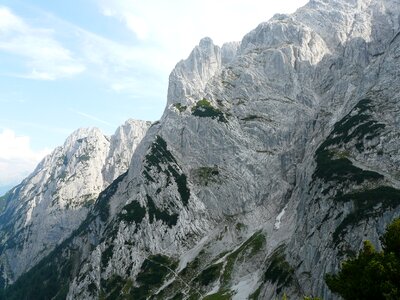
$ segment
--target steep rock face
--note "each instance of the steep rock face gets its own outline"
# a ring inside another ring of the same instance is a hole
[[[132,155],[138,145],[144,136],[147,130],[150,126],[150,122],[145,122],[131,119],[127,121],[121,126],[117,130],[114,135],[111,136],[110,141],[109,151],[105,162],[102,171],[103,176],[105,181],[105,185],[103,189],[114,181],[118,177],[127,170],[132,158]]]
[[[10,191],[6,196],[7,207],[0,217],[1,247],[1,260],[2,276],[6,283],[12,282],[44,257],[75,230],[86,217],[89,209],[93,204],[99,193],[115,179],[128,169],[133,152],[150,125],[149,122],[129,120],[119,128],[111,138],[103,135],[98,128],[79,129],[69,136],[63,146],[57,148],[40,163],[34,172],[19,185]]]
[[[186,61],[180,62],[171,74],[167,108],[160,122],[151,127],[135,152],[128,172],[122,175],[100,194],[84,223],[70,238],[23,277],[8,292],[10,297],[20,298],[34,290],[48,291],[46,273],[52,273],[51,281],[57,288],[48,296],[72,299],[123,298],[144,299],[201,299],[211,294],[236,299],[274,299],[285,293],[294,299],[308,294],[333,299],[323,280],[323,275],[338,268],[340,259],[360,249],[362,239],[370,239],[378,246],[378,237],[387,223],[399,214],[399,149],[398,145],[400,89],[398,71],[400,42],[399,27],[400,2],[396,0],[321,0],[311,2],[292,15],[278,15],[249,33],[238,43],[217,47],[210,39],[202,40]],[[41,283],[29,285],[36,275]],[[73,278],[67,282],[65,274]]]
[[[195,47],[188,58],[178,63],[176,67],[170,75],[168,91],[168,104],[179,103],[192,104],[203,96],[205,86],[212,77],[220,70],[222,66],[230,62],[235,56],[239,46],[239,43],[234,42],[223,45],[222,49],[214,44],[211,39],[207,37],[202,39],[197,47]]]

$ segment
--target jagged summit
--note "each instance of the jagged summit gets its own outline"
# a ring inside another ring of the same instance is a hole
[[[99,128],[95,127],[91,127],[89,128],[80,128],[71,133],[67,138],[64,145],[65,145],[69,142],[74,142],[79,139],[84,138],[98,136],[102,136],[104,135]]]
[[[150,125],[150,122],[132,120],[128,120],[125,124],[119,127],[113,136],[107,137],[97,128],[82,128],[75,131],[68,137],[62,147],[57,147],[52,153],[45,157],[32,174],[27,177],[22,183],[10,191],[6,197],[7,204],[4,213],[0,217],[0,234],[1,238],[0,257],[0,265],[2,276],[6,282],[10,283],[35,264],[66,238],[76,229],[85,218],[90,208],[101,191],[107,187],[111,182],[128,169],[133,152]]]
[[[199,43],[199,48],[203,50],[203,49],[207,52],[209,49],[214,47],[214,45],[213,40],[209,37],[205,37],[201,39]]]

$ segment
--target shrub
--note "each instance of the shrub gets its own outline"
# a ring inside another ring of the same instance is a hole
[[[264,281],[268,281],[272,283],[277,283],[277,292],[278,294],[282,291],[283,287],[287,287],[291,284],[293,280],[294,270],[286,260],[285,252],[285,247],[286,246],[282,245],[275,250],[268,260],[268,265],[264,275]]]
[[[180,103],[175,103],[173,106],[181,113],[185,111],[187,108],[187,106],[184,106]]]
[[[205,99],[201,99],[203,100],[198,101],[194,107],[192,109],[192,115],[200,117],[208,117],[213,119],[217,119],[218,121],[226,123],[227,121],[223,113],[218,109],[213,107],[210,102]]]
[[[206,286],[215,281],[219,278],[223,265],[223,263],[219,263],[211,266],[202,271],[198,277],[197,276],[196,281],[198,281],[204,286]]]
[[[326,274],[325,281],[332,292],[338,294],[345,299],[372,299],[376,300],[385,299],[400,299],[400,253],[397,251],[400,244],[400,219],[396,219],[388,226],[386,231],[382,238],[383,252],[377,252],[369,241],[365,241],[363,248],[356,257],[347,260],[343,262],[338,274]]]

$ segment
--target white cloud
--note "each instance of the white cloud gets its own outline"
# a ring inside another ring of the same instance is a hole
[[[291,13],[309,1],[307,0],[217,0],[194,0],[190,1],[182,0],[163,1],[159,0],[140,1],[136,0],[97,0],[104,16],[114,17],[120,21],[140,39],[145,39],[150,43],[156,44],[159,50],[168,53],[168,63],[171,69],[178,60],[186,57],[194,46],[205,36],[211,37],[215,43],[221,45],[226,42],[233,41],[238,41],[248,32],[262,22],[268,21],[275,13]]]
[[[14,131],[5,128],[0,134],[0,185],[16,184],[32,172],[41,159],[50,152],[47,148],[40,151],[33,151],[30,144],[30,138],[26,136],[17,136]]]
[[[30,25],[23,19],[13,13],[10,9],[0,6],[0,50],[21,57],[27,71],[21,74],[14,70],[6,75],[17,77],[42,80],[55,80],[61,78],[73,76],[84,73],[106,84],[112,91],[120,93],[128,93],[137,97],[142,96],[153,87],[150,93],[154,93],[154,87],[161,89],[158,98],[166,92],[166,87],[162,87],[161,82],[166,85],[168,74],[171,68],[166,53],[154,46],[145,45],[141,44],[137,46],[116,42],[88,31],[45,12],[40,12],[41,23],[46,29]],[[142,38],[147,37],[147,29],[144,20],[131,14],[126,14],[126,25],[133,30]],[[58,40],[62,40],[69,48],[62,46]],[[114,12],[109,12],[110,17]]]
[[[85,70],[85,66],[80,62],[74,58],[71,52],[60,44],[53,36],[54,32],[51,30],[33,27],[29,25],[22,19],[11,12],[8,8],[0,6],[0,51],[7,52],[24,58],[27,71],[17,76],[42,80],[52,80],[64,77],[67,77],[81,73]]]
[[[114,18],[126,26],[138,39],[134,46],[123,45],[82,30],[80,35],[83,39],[81,52],[89,69],[95,70],[96,76],[101,76],[114,92],[127,92],[138,95],[139,90],[143,95],[143,91],[159,91],[156,97],[163,99],[166,93],[168,81],[168,75],[172,70],[177,62],[187,57],[195,45],[205,36],[210,36],[216,44],[221,45],[225,42],[240,40],[246,33],[279,12],[290,13],[308,1],[306,0],[283,0],[279,1],[265,0],[215,0],[175,0],[171,1],[151,0],[146,1],[132,0],[96,0],[103,15]]]
[[[128,13],[124,14],[124,20],[128,28],[133,31],[137,34],[138,38],[143,39],[147,38],[149,30],[149,29],[145,20],[132,14]]]
[[[143,82],[145,78],[149,74],[157,79],[162,76],[166,76],[168,71],[165,61],[167,61],[166,54],[162,53],[161,49],[145,45],[135,46],[121,44],[78,28],[73,29],[79,33],[79,40],[77,44],[79,48],[79,52],[88,68],[88,72],[95,76],[97,76],[108,82],[110,87],[114,90],[120,91],[128,89],[137,90],[137,84],[130,87],[125,83],[134,83],[136,78],[141,78]]]

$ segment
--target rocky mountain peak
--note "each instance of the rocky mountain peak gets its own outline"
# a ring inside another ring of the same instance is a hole
[[[203,49],[205,53],[211,53],[214,49],[213,50],[214,46],[213,40],[209,37],[205,37],[201,39],[198,46],[202,51]]]
[[[200,41],[199,45],[194,48],[188,58],[178,63],[173,71],[170,75],[168,93],[168,104],[180,103],[184,105],[187,104],[192,103],[201,95],[206,83],[220,68],[222,62],[221,59],[221,51],[220,47],[216,46],[210,38],[204,38]]]
[[[131,158],[137,146],[150,126],[150,122],[132,120],[128,120],[116,130],[115,134],[108,138],[97,128],[82,128],[75,131],[68,137],[62,147],[58,147],[41,162],[32,174],[6,196],[6,203],[5,211],[0,217],[0,234],[1,238],[0,257],[0,268],[6,283],[10,283],[31,267],[60,243],[85,219],[89,210],[101,191],[107,187],[113,180],[128,170]]]

